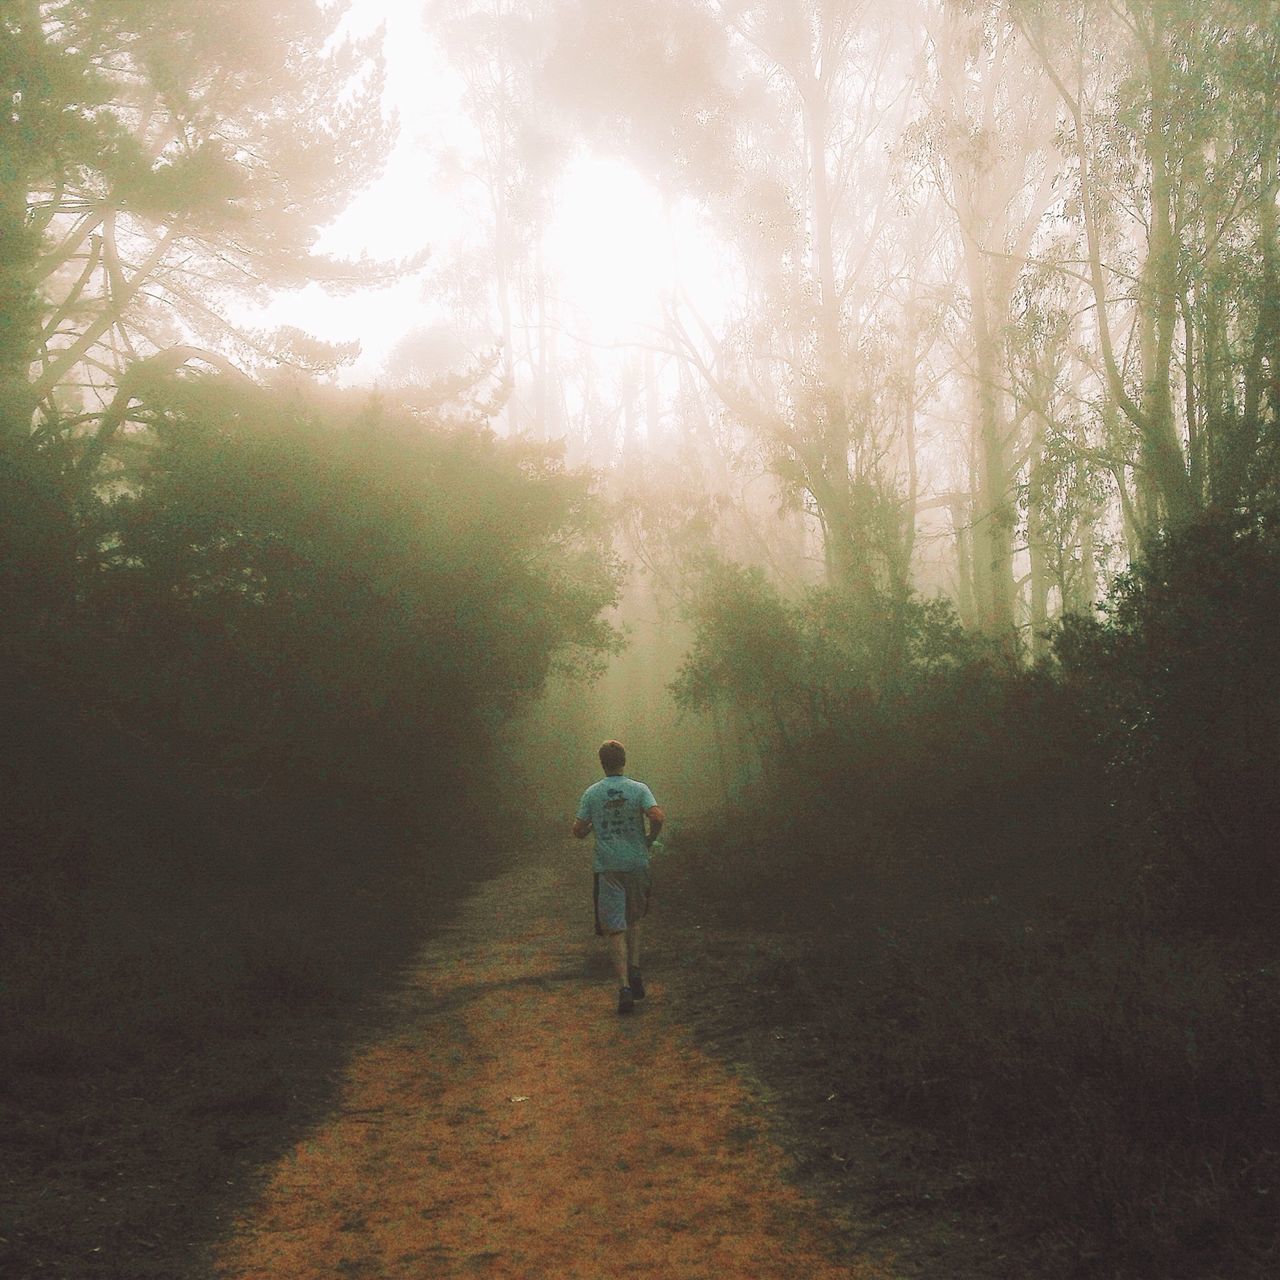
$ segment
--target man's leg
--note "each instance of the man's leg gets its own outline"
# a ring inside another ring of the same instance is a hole
[[[617,978],[619,987],[627,986],[628,966],[628,936],[630,929],[625,932],[618,932],[607,935],[607,943]]]
[[[600,873],[596,880],[596,903],[598,927],[606,934],[607,945],[619,987],[618,1013],[631,1013],[634,999],[628,980],[628,951],[627,902],[626,889],[619,876],[612,873]]]
[[[628,954],[627,941],[628,934],[625,930],[608,935],[608,943],[619,987],[619,995],[617,1013],[628,1014],[633,1010],[635,997],[629,982],[627,959]]]
[[[627,941],[628,975],[627,984],[632,990],[634,999],[641,1000],[645,998],[646,991],[640,969],[641,941],[641,922],[637,921],[628,926],[626,937]]]

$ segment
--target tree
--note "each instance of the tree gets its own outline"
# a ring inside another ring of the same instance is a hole
[[[906,441],[916,405],[913,377],[903,378],[891,353],[905,338],[914,351],[921,329],[900,325],[889,301],[906,257],[917,251],[901,228],[888,158],[905,117],[908,46],[899,40],[887,10],[873,3],[777,5],[673,0],[659,7],[567,5],[566,31],[554,64],[562,94],[582,117],[607,122],[633,160],[667,189],[693,196],[705,206],[741,261],[747,296],[731,321],[715,334],[684,303],[672,307],[669,337],[675,348],[701,375],[797,504],[803,504],[819,531],[827,579],[855,592],[868,593],[879,581],[903,585],[912,540],[915,474]]]
[[[498,441],[486,428],[442,427],[432,417],[358,393],[324,393],[296,385],[277,391],[187,372],[154,381],[139,412],[148,428],[148,447],[128,453],[127,486],[96,508],[82,562],[80,631],[100,634],[101,699],[149,741],[159,735],[175,763],[212,772],[241,787],[279,776],[303,783],[341,774],[348,789],[411,796],[431,779],[462,779],[480,764],[492,729],[538,692],[554,668],[589,669],[615,642],[600,614],[615,598],[616,583],[589,477],[569,471],[553,446]]]
[[[286,333],[280,343],[255,342],[226,321],[223,304],[233,296],[262,297],[270,289],[320,278],[335,286],[367,281],[376,273],[371,264],[341,264],[313,252],[319,230],[378,169],[390,139],[380,106],[381,69],[371,47],[337,40],[343,9],[303,0],[268,5],[237,0],[91,3],[82,0],[13,5],[5,23],[11,57],[3,64],[15,109],[6,127],[19,143],[5,172],[3,242],[33,248],[35,256],[5,252],[5,289],[36,298],[8,339],[10,379],[30,360],[30,403],[45,435],[93,436],[90,448],[102,452],[101,406],[115,397],[122,371],[132,362],[184,345],[269,356],[308,350]],[[15,231],[18,195],[23,197],[25,232]],[[331,362],[346,353],[312,349],[309,354]],[[127,408],[104,419],[115,428],[130,415]]]
[[[539,79],[550,38],[538,0],[434,0],[426,6],[426,21],[466,86],[461,105],[476,130],[475,147],[454,145],[440,158],[442,172],[451,179],[464,178],[480,188],[476,241],[445,264],[434,280],[464,314],[460,318],[485,346],[493,342],[499,350],[507,432],[515,435],[527,429],[543,440],[553,435],[552,334],[546,275],[541,262],[540,240],[550,215],[550,188],[569,151],[541,97]]]
[[[954,222],[965,294],[964,304],[972,394],[974,483],[970,531],[975,619],[982,630],[1011,644],[1015,634],[1014,536],[1016,527],[1016,476],[1021,462],[1003,336],[1011,323],[1014,292],[1045,214],[1057,192],[1051,152],[1053,100],[1019,44],[1016,31],[996,7],[962,7],[945,0],[930,12],[931,59],[934,69],[931,129],[937,175]]]
[[[1114,6],[1083,1],[1069,7],[1015,3],[1010,10],[1060,101],[1092,295],[1099,362],[1108,397],[1136,439],[1137,516],[1143,541],[1191,522],[1208,497],[1240,492],[1247,468],[1241,455],[1257,451],[1266,367],[1274,367],[1275,199],[1275,76],[1278,37],[1274,5],[1229,4],[1207,11],[1184,0],[1130,0]]]
[[[1084,285],[1075,275],[1061,269],[1061,257],[1072,249],[1070,238],[1058,247],[1047,246],[1035,268],[1022,274],[1005,343],[1015,413],[1026,423],[1025,478],[1019,489],[1025,520],[1027,571],[1024,579],[1032,659],[1046,656],[1049,622],[1054,613],[1089,613],[1101,586],[1100,572],[1111,544],[1104,517],[1116,491],[1127,500],[1120,467],[1095,440],[1099,416],[1090,398],[1096,390],[1093,364],[1081,355],[1076,317],[1081,310]]]

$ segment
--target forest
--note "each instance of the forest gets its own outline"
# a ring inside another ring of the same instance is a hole
[[[828,1213],[882,1224],[884,1276],[1243,1280],[1275,1274],[1280,1226],[1280,0],[0,0],[0,1270],[21,1280],[249,1276],[211,1260],[259,1174],[328,1114],[351,1046],[379,1033],[375,1006],[484,885],[542,860],[589,869],[581,846],[560,848],[601,741],[618,737],[671,818],[655,868],[654,971],[679,991],[715,979],[721,1007],[689,1001],[688,1026],[780,1100],[799,1183]],[[480,1274],[341,1265],[305,1274]],[[490,1275],[536,1276],[492,1250]]]

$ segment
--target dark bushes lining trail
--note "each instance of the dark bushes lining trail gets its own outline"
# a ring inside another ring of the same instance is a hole
[[[1274,936],[1280,901],[1275,843],[1280,724],[1275,617],[1280,615],[1280,520],[1268,512],[1208,519],[1153,551],[1114,591],[1098,619],[1069,619],[1057,637],[1055,659],[1030,671],[991,661],[929,605],[884,606],[853,627],[826,628],[840,601],[822,592],[795,606],[776,600],[758,578],[727,592],[714,574],[702,598],[699,640],[676,687],[688,703],[721,699],[770,764],[725,826],[685,837],[676,896],[763,935],[752,982],[767,1018],[822,1042],[832,1095],[852,1099],[863,1119],[883,1115],[931,1136],[932,1191],[942,1203],[997,1214],[1034,1275],[1145,1277],[1269,1276],[1277,1245],[1276,1186],[1280,1168],[1280,961]],[[897,641],[857,644],[877,628]],[[742,893],[725,900],[725,869]]]
[[[190,377],[148,389],[148,430],[96,496],[64,497],[57,456],[12,443],[1,457],[5,532],[0,773],[6,798],[0,834],[4,1037],[0,1070],[8,1229],[0,1252],[7,1275],[171,1275],[188,1243],[206,1238],[237,1170],[317,1106],[336,1055],[335,1031],[362,990],[385,979],[425,927],[495,862],[469,814],[499,815],[503,798],[468,803],[485,775],[492,730],[541,684],[552,664],[589,664],[612,640],[598,616],[615,589],[584,479],[566,471],[551,448],[500,442],[483,429],[444,427],[362,397],[274,392]]]

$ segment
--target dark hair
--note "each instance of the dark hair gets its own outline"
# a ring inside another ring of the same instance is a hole
[[[608,740],[599,748],[599,756],[602,767],[607,773],[623,768],[627,759],[625,749],[621,743],[615,740]]]

